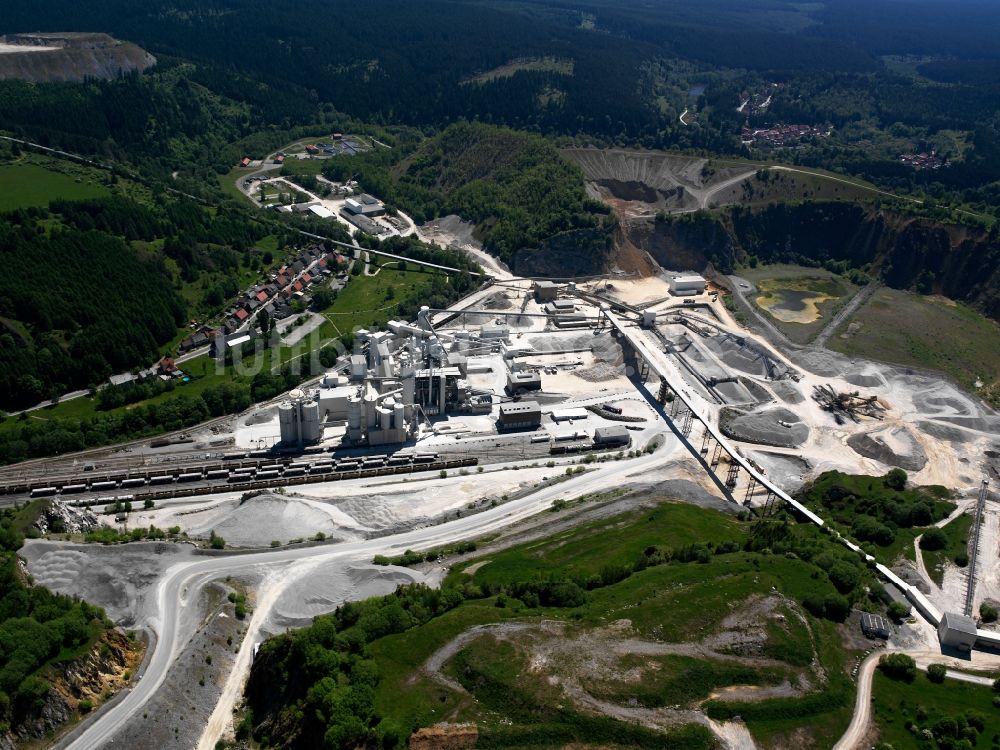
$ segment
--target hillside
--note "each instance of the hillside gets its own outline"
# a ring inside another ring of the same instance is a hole
[[[736,733],[747,747],[829,748],[848,723],[855,690],[844,669],[856,655],[841,623],[852,605],[879,611],[884,605],[860,559],[816,530],[782,518],[748,523],[734,516],[653,496],[634,509],[607,518],[596,514],[548,537],[544,529],[492,542],[472,556],[449,555],[450,570],[439,591],[414,584],[384,598],[348,603],[308,627],[268,639],[255,657],[246,691],[246,710],[236,737],[264,741],[276,748],[401,747],[422,727],[475,726],[479,747],[627,747],[687,749],[717,747],[719,734]],[[870,476],[844,479],[870,484]]]
[[[0,38],[0,80],[15,79],[33,82],[82,81],[89,79],[112,79],[124,74],[143,71],[156,63],[156,58],[135,44],[115,39],[105,34],[67,33],[46,33],[42,34],[8,34]]]
[[[614,224],[605,205],[587,197],[582,170],[564,159],[550,142],[538,136],[484,124],[463,122],[451,125],[432,138],[413,145],[409,156],[379,152],[334,160],[324,171],[331,177],[339,180],[353,175],[366,187],[421,221],[454,213],[476,224],[485,248],[523,275],[572,276],[597,272],[605,266]]]
[[[43,511],[38,501],[18,511],[10,508],[0,510],[0,743],[3,747],[30,746],[57,731],[68,721],[75,720],[128,684],[132,670],[138,663],[141,650],[138,644],[113,628],[101,609],[77,598],[56,594],[27,582],[16,555],[24,540],[24,533],[39,533],[32,525]]]

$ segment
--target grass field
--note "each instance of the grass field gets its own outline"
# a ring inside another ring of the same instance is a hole
[[[32,207],[46,207],[53,199],[79,200],[106,196],[110,193],[104,186],[91,179],[53,170],[32,161],[0,165],[0,212]]]
[[[850,719],[852,689],[842,669],[848,657],[835,624],[810,617],[789,599],[768,617],[762,654],[781,663],[741,663],[688,653],[659,655],[623,654],[608,672],[577,674],[573,646],[540,665],[531,659],[531,645],[549,638],[539,623],[561,621],[567,630],[558,640],[580,638],[591,644],[579,652],[579,659],[593,659],[606,650],[586,639],[609,638],[607,628],[626,619],[626,632],[650,643],[693,643],[723,631],[726,617],[746,621],[741,609],[776,591],[798,600],[816,588],[815,569],[792,556],[751,554],[739,551],[748,529],[734,517],[678,503],[665,503],[652,510],[633,511],[500,551],[452,570],[443,587],[472,586],[488,592],[522,582],[614,576],[617,567],[630,564],[651,547],[679,549],[698,544],[731,549],[686,563],[659,565],[640,570],[615,583],[590,589],[582,606],[568,608],[527,606],[507,595],[473,599],[422,626],[378,640],[368,648],[383,678],[376,690],[377,709],[391,722],[406,726],[425,726],[440,721],[476,721],[489,747],[562,747],[577,741],[578,746],[701,747],[699,737],[675,737],[665,745],[654,736],[629,737],[627,727],[607,716],[578,712],[559,685],[577,680],[590,695],[615,705],[651,707],[698,704],[727,685],[775,685],[787,679],[792,681],[818,657],[830,681],[825,687],[804,696],[738,705],[747,715],[746,723],[761,747],[787,747],[793,736],[798,748],[829,748]],[[519,635],[501,639],[490,634],[474,637],[444,663],[443,672],[465,688],[459,693],[422,672],[421,666],[435,651],[476,624],[517,622],[528,628]],[[708,704],[725,713],[730,705],[714,699]],[[623,635],[611,635],[606,648]]]
[[[902,365],[941,371],[995,406],[1000,406],[1000,327],[967,306],[939,297],[929,297],[887,288],[878,290],[830,339],[828,346],[851,357],[868,358]]]
[[[755,283],[759,291],[749,296],[759,309],[791,340],[797,343],[806,343],[819,334],[837,311],[857,293],[858,287],[840,276],[825,270],[785,264],[761,265],[756,268],[743,267],[738,270],[738,274]]]
[[[963,513],[942,528],[948,540],[948,544],[944,549],[931,551],[921,550],[924,562],[930,576],[940,587],[942,583],[946,563],[954,563],[955,558],[968,553],[968,541],[974,519],[970,513]]]
[[[912,683],[892,680],[877,670],[874,676],[873,691],[873,718],[879,733],[879,740],[890,744],[894,750],[923,750],[927,748],[948,748],[971,747],[977,750],[988,750],[997,746],[996,738],[1000,730],[1000,714],[992,702],[995,694],[990,688],[947,679],[941,684],[932,683],[923,672],[918,674]],[[960,720],[964,724],[971,715],[972,721],[967,723],[983,727],[969,732],[956,732],[959,736],[949,736],[958,722],[948,720]],[[932,731],[938,740],[928,742],[922,735],[924,729]],[[969,741],[970,745],[954,744],[961,738]]]
[[[479,74],[462,82],[462,84],[480,84],[511,77],[520,71],[549,72],[572,77],[574,70],[574,60],[566,58],[546,57],[527,57],[513,60],[505,64]]]

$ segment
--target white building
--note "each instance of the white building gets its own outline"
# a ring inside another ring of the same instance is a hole
[[[369,194],[365,193],[354,197],[350,197],[345,200],[345,210],[351,214],[369,216],[377,216],[385,213],[385,208],[383,203]]]
[[[694,274],[673,277],[670,281],[670,289],[671,293],[678,296],[687,295],[695,295],[703,293],[706,287],[706,281],[702,276]]]
[[[319,218],[324,219],[329,219],[334,218],[334,213],[322,205],[312,205],[308,208],[310,212]]]

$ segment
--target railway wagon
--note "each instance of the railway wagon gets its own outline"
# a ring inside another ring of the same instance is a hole
[[[180,474],[177,478],[178,483],[179,482],[196,481],[202,479],[203,476],[201,472],[189,472]]]
[[[124,487],[133,487],[138,486],[145,485],[147,480],[143,477],[138,477],[134,478],[128,478],[122,481],[121,486]]]
[[[229,470],[225,469],[216,469],[212,470],[206,471],[205,476],[208,479],[223,479],[229,477]]]
[[[31,497],[44,497],[53,496],[57,493],[57,488],[53,486],[48,487],[39,487],[31,489]]]
[[[158,475],[150,477],[149,481],[150,485],[160,485],[174,482],[174,477],[171,475]]]
[[[93,491],[98,491],[110,489],[113,489],[117,487],[117,481],[101,481],[91,483],[90,488]]]
[[[82,492],[87,489],[87,484],[68,484],[62,486],[61,490],[61,494],[69,494]]]

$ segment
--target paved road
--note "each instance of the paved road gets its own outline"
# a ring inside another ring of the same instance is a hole
[[[241,571],[256,570],[268,573],[279,572],[283,578],[296,577],[315,565],[332,561],[369,562],[375,554],[397,554],[408,548],[424,549],[482,536],[507,527],[545,509],[558,497],[582,495],[621,486],[631,477],[647,481],[656,470],[666,464],[677,443],[671,441],[669,430],[661,431],[669,438],[667,447],[624,463],[613,462],[485,512],[445,523],[392,536],[326,547],[269,551],[253,554],[206,558],[177,564],[166,571],[157,586],[155,599],[158,617],[148,623],[158,635],[145,675],[125,697],[102,714],[68,746],[73,750],[90,750],[97,747],[114,747],[114,736],[160,688],[174,660],[183,646],[180,635],[196,613],[196,604],[201,588],[209,582]],[[241,686],[248,671],[253,647],[259,627],[251,627],[243,641],[231,679]],[[267,602],[253,614],[257,626],[267,620]],[[298,565],[305,565],[301,571],[293,570]],[[206,745],[213,747],[217,736]]]

